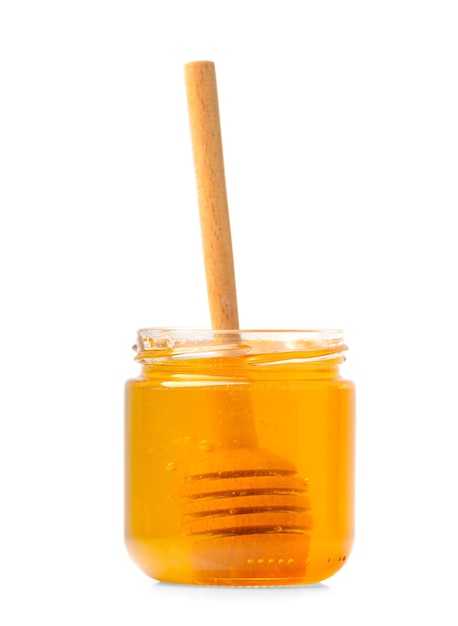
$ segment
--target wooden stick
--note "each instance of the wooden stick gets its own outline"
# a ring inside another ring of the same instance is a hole
[[[234,268],[226,186],[215,68],[213,62],[202,61],[185,64],[185,77],[198,196],[209,305],[213,329],[220,330],[237,330],[239,326]]]
[[[303,567],[308,557],[308,538],[298,541],[289,529],[310,528],[309,501],[297,491],[298,478],[291,474],[296,470],[292,464],[258,448],[256,426],[252,408],[250,386],[239,385],[234,379],[232,389],[207,396],[214,405],[211,419],[212,437],[219,449],[213,454],[205,453],[191,471],[189,478],[199,479],[185,482],[188,490],[182,506],[182,532],[195,538],[191,558],[193,577],[198,577],[201,570],[204,578],[208,575],[209,563],[215,566],[213,577],[244,579],[253,577],[253,556],[257,556],[254,578],[263,579],[283,576],[284,554],[292,554]],[[215,71],[213,62],[198,62],[185,65],[185,73],[204,252],[208,295],[213,329],[235,331],[227,334],[240,341],[235,282]],[[273,538],[285,525],[288,532]],[[222,493],[223,498],[215,498],[215,493]],[[287,561],[289,569],[293,558]],[[272,489],[272,478],[276,481]]]

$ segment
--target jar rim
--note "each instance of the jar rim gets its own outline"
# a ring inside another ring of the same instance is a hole
[[[133,349],[137,352],[137,359],[141,360],[146,356],[156,359],[163,357],[170,359],[197,357],[219,356],[223,354],[227,356],[250,354],[254,355],[298,352],[317,356],[318,352],[321,356],[345,352],[347,348],[343,341],[343,331],[339,329],[294,330],[280,329],[224,330],[200,328],[173,327],[169,328],[159,327],[138,329],[137,342]]]

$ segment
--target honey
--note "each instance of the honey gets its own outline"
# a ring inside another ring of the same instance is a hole
[[[214,331],[145,329],[139,332],[136,358],[141,365],[141,376],[126,383],[125,526],[127,548],[133,560],[149,576],[160,581],[210,585],[284,585],[317,583],[336,573],[349,558],[354,532],[354,480],[355,392],[353,383],[340,377],[339,369],[346,349],[340,331]]]

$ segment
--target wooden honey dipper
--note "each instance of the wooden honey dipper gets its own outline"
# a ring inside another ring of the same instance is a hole
[[[248,391],[240,390],[237,394],[227,395],[224,407],[217,407],[213,428],[222,449],[207,453],[191,467],[181,493],[182,533],[195,539],[193,546],[192,566],[196,581],[208,581],[209,577],[224,584],[246,582],[250,584],[275,584],[275,579],[298,578],[302,577],[308,562],[309,542],[307,530],[311,528],[310,506],[306,483],[298,476],[292,463],[258,447],[255,424]],[[229,218],[215,69],[213,62],[201,61],[185,65],[185,76],[198,195],[208,294],[212,325],[216,331],[226,331],[232,343],[241,345]]]

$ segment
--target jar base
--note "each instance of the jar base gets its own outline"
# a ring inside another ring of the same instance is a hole
[[[191,568],[193,572],[193,578],[198,581],[207,580],[224,581],[224,584],[250,585],[255,584],[291,584],[283,581],[303,581],[307,571],[310,537],[302,533],[278,533],[254,533],[246,535],[237,535],[211,538],[195,542],[193,546],[191,558]]]

